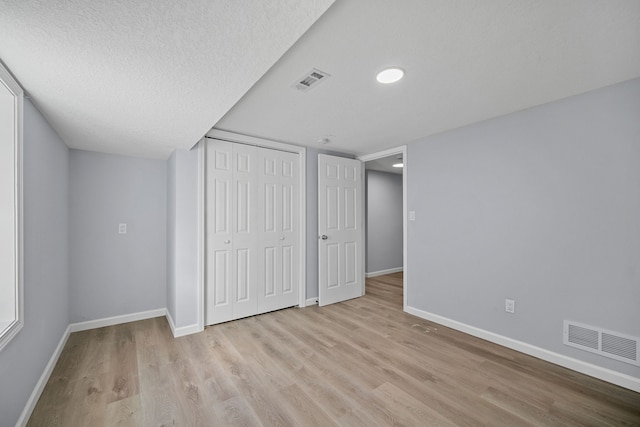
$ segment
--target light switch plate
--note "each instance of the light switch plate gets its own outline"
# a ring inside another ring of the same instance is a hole
[[[510,299],[506,299],[505,302],[505,311],[509,313],[515,313],[515,301]]]

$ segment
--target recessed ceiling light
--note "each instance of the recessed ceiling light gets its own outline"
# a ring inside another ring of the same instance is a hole
[[[392,165],[392,167],[397,168],[403,168],[404,164],[403,166],[403,163],[396,163]]]
[[[378,82],[385,84],[393,83],[398,81],[403,78],[404,72],[401,68],[393,67],[392,68],[388,68],[378,73],[376,78]]]

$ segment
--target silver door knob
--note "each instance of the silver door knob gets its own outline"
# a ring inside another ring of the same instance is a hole
[[[327,240],[328,238],[328,236],[326,235],[322,235],[321,238],[323,240]]]
[[[224,242],[225,244],[229,244],[230,242],[230,240],[225,240]]]
[[[285,237],[280,237],[281,242],[283,240],[285,240]]]

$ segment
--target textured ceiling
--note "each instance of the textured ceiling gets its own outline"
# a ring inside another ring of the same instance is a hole
[[[401,145],[416,139],[494,117],[510,113],[640,76],[640,0],[598,0],[491,0],[483,1],[425,0],[338,0],[215,127],[221,129],[288,142],[362,155]],[[332,75],[309,92],[298,92],[290,86],[313,66]],[[375,73],[388,66],[400,66],[406,70],[406,78],[393,85],[380,85],[375,80]],[[328,145],[318,144],[318,140],[327,136],[333,141]]]
[[[176,147],[191,148],[287,50],[331,4],[334,0],[271,0],[267,1],[181,0],[120,0],[100,1],[78,0],[0,0],[0,57],[69,147],[146,157],[166,158]]]

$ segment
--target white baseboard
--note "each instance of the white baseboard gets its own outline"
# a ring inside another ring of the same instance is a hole
[[[605,368],[601,367],[573,358],[538,347],[521,341],[516,340],[466,324],[441,316],[408,306],[404,309],[408,313],[427,320],[432,321],[468,334],[512,349],[555,364],[611,383],[640,393],[640,378],[634,377]]]
[[[365,277],[368,278],[376,277],[378,276],[395,273],[403,271],[403,267],[398,267],[400,268],[395,268],[377,271],[373,272],[365,273]]]
[[[71,332],[77,332],[125,323],[158,317],[166,315],[167,311],[165,308],[129,314],[116,316],[88,321],[75,323],[70,324]]]
[[[16,424],[16,427],[22,427],[26,425],[49,379],[66,343],[71,332],[71,324],[66,329],[44,370],[36,384]]]
[[[305,306],[316,305],[318,304],[318,297],[313,297],[315,298],[310,298],[306,299],[305,304]]]
[[[166,314],[166,318],[168,322],[172,332],[174,339],[183,336],[188,335],[199,332],[203,330],[198,324],[189,325],[181,327],[176,327],[173,319],[169,311],[167,309]]]

